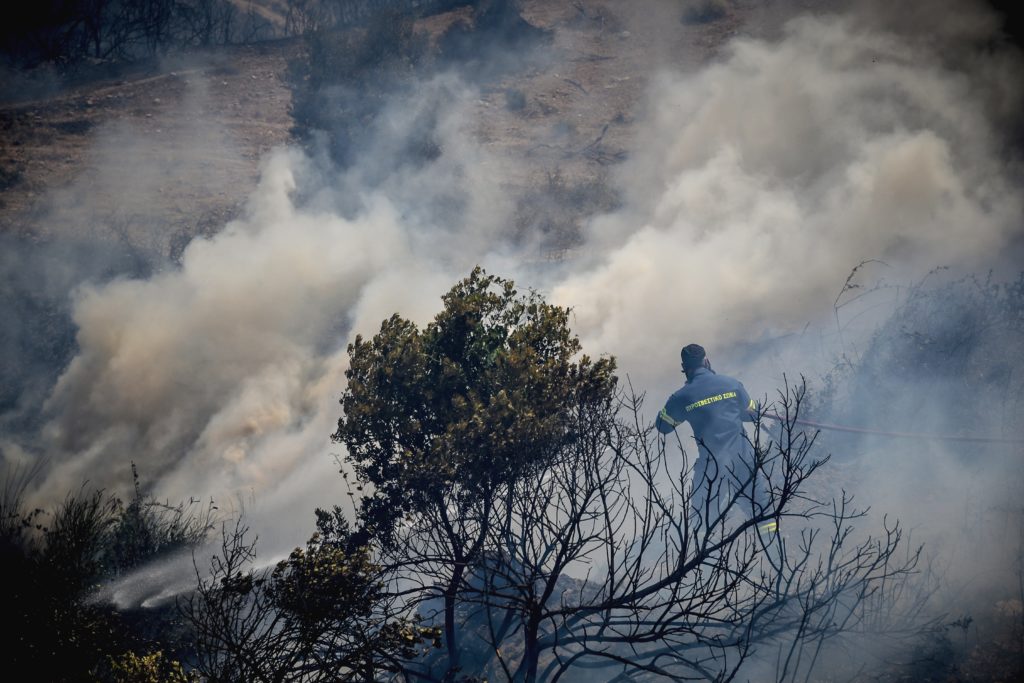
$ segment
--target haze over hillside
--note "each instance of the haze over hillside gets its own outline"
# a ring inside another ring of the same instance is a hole
[[[176,52],[8,100],[0,108],[0,309],[6,322],[0,341],[0,454],[7,467],[40,468],[30,499],[43,505],[82,485],[128,487],[132,460],[157,498],[215,498],[247,513],[269,558],[287,551],[308,529],[311,509],[339,501],[341,448],[332,443],[351,339],[374,334],[393,312],[423,324],[439,311],[439,297],[478,263],[573,310],[570,322],[588,354],[616,356],[622,376],[647,397],[648,420],[678,384],[679,347],[693,341],[705,345],[717,370],[741,377],[752,394],[772,400],[785,381],[807,376],[819,418],[873,430],[998,437],[1006,443],[975,448],[948,441],[822,440],[836,455],[832,485],[855,484],[876,522],[888,512],[908,521],[946,571],[951,594],[980,575],[971,596],[1010,601],[1021,534],[1022,341],[1020,268],[1024,237],[1020,124],[1024,110],[1024,63],[1005,16],[983,1],[612,2],[527,0],[512,14],[447,3],[419,16],[359,14],[330,33]],[[263,22],[284,32],[282,2],[256,5]],[[117,594],[130,603],[150,597],[154,588],[142,580]]]

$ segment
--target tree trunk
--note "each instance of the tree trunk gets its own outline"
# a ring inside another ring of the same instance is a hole
[[[444,624],[445,640],[448,656],[448,666],[445,681],[454,681],[460,666],[458,645],[455,620],[455,604],[464,569],[462,563],[456,563],[452,576],[444,595]]]
[[[539,612],[531,609],[531,613],[524,627],[524,651],[521,671],[523,671],[522,683],[536,683],[538,671],[539,649],[538,651]]]

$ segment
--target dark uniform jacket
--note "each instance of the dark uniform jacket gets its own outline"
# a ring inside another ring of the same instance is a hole
[[[751,448],[744,434],[743,421],[751,422],[756,414],[757,404],[751,398],[741,382],[733,378],[718,374],[707,368],[697,368],[684,386],[670,397],[656,420],[656,427],[661,434],[668,434],[684,421],[690,423],[702,457],[706,461],[709,449],[720,464],[728,464],[738,456],[746,455]]]
[[[756,416],[758,407],[739,380],[718,374],[707,368],[698,368],[687,383],[670,397],[656,420],[658,432],[667,434],[684,421],[691,424],[698,447],[699,456],[694,464],[691,504],[697,515],[713,525],[729,499],[734,486],[743,486],[737,509],[747,515],[760,514],[772,503],[770,487],[763,472],[755,467],[753,447],[746,437],[742,422],[752,422]],[[774,533],[777,529],[777,520],[772,520],[759,528],[761,532]]]

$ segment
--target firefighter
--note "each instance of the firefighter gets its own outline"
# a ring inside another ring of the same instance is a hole
[[[691,504],[699,516],[710,524],[714,524],[735,486],[749,480],[754,469],[754,450],[743,428],[743,422],[753,422],[758,412],[758,404],[751,398],[741,382],[733,378],[715,373],[708,361],[704,347],[692,343],[681,350],[682,369],[687,383],[669,398],[656,420],[656,428],[662,434],[668,434],[684,422],[689,422],[698,445],[698,457],[694,467]],[[748,490],[740,497],[741,508],[749,515],[767,502],[763,473],[757,473],[752,491]],[[762,531],[774,532],[777,527],[775,521],[761,525]]]

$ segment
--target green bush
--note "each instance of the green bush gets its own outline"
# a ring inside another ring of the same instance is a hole
[[[197,676],[186,672],[181,663],[169,658],[161,651],[157,651],[143,655],[139,655],[133,652],[128,652],[116,658],[111,658],[111,678],[114,683],[194,683],[199,680]]]
[[[4,660],[16,671],[32,671],[34,681],[80,681],[109,673],[111,659],[145,646],[141,632],[116,607],[96,601],[96,589],[106,581],[167,552],[193,546],[205,538],[210,527],[211,507],[200,511],[189,505],[170,506],[143,496],[136,477],[135,494],[128,504],[109,492],[82,490],[69,496],[52,510],[24,510],[23,494],[32,477],[12,473],[0,498],[0,557],[7,582],[3,597],[3,614],[18,627],[18,640],[5,639]],[[160,632],[157,612],[147,614],[147,632]]]

